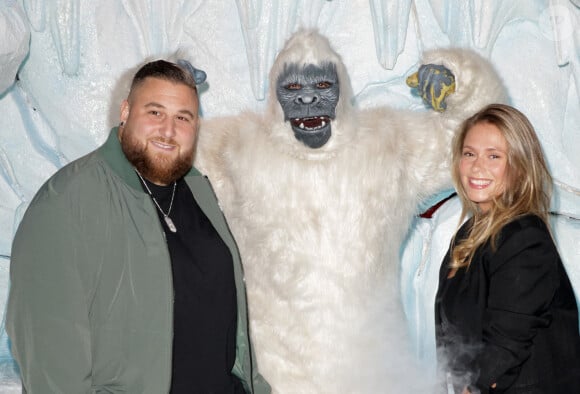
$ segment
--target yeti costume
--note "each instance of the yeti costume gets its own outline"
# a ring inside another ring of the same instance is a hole
[[[241,252],[249,300],[251,332],[260,371],[277,393],[365,393],[404,392],[418,380],[405,339],[404,315],[399,305],[398,266],[400,245],[421,199],[451,185],[449,165],[451,138],[460,122],[488,103],[506,101],[506,94],[499,78],[489,63],[473,52],[447,49],[426,53],[422,63],[445,65],[456,77],[456,91],[447,98],[447,111],[440,113],[433,111],[414,112],[388,108],[358,110],[352,104],[352,90],[344,63],[325,38],[315,31],[303,29],[290,38],[271,69],[268,107],[265,114],[246,113],[236,116],[203,121],[200,130],[196,166],[210,177]],[[288,65],[304,66],[330,63],[336,68],[340,92],[335,117],[331,119],[332,134],[325,144],[313,149],[297,139],[277,97],[277,80]]]

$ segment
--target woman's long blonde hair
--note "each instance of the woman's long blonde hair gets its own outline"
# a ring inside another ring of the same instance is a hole
[[[502,104],[491,104],[463,122],[459,133],[454,138],[452,146],[452,175],[454,184],[462,203],[462,211],[460,223],[468,216],[473,216],[473,224],[467,238],[457,243],[452,250],[450,268],[469,267],[477,248],[490,241],[494,250],[498,235],[503,226],[514,219],[527,214],[535,214],[544,220],[547,226],[552,188],[552,179],[545,161],[541,146],[533,127],[525,115],[513,107]],[[460,181],[459,166],[462,155],[464,141],[467,134],[475,125],[482,123],[488,123],[497,127],[507,142],[508,151],[507,155],[506,182],[503,186],[503,192],[493,199],[491,208],[486,212],[481,212],[477,204],[469,199]]]

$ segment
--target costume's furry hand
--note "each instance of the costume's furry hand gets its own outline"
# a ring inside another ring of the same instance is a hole
[[[417,88],[419,93],[425,103],[438,112],[443,112],[447,106],[445,102],[446,97],[455,91],[455,78],[451,71],[444,66],[432,64],[421,65],[418,71],[407,78],[406,82],[410,87]]]

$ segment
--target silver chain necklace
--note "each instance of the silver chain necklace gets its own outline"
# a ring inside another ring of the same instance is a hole
[[[169,215],[171,211],[175,195],[176,189],[176,181],[174,181],[173,190],[172,194],[169,208],[167,214],[162,210],[156,199],[153,195],[151,191],[146,182],[137,169],[134,169],[142,181],[148,193],[156,206],[162,214],[164,218],[164,220],[168,227],[171,232],[176,233],[177,230],[175,225]]]

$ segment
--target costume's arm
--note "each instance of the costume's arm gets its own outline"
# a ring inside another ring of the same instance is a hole
[[[484,347],[476,361],[480,373],[477,384],[481,389],[488,388],[495,382],[499,391],[504,389],[512,383],[513,378],[509,378],[504,374],[511,369],[519,367],[529,356],[532,342],[539,329],[547,327],[550,323],[549,306],[557,288],[558,282],[557,252],[547,230],[536,227],[528,227],[518,231],[501,244],[489,265],[489,293],[484,317],[483,334]]]
[[[432,109],[405,114],[405,129],[399,139],[401,147],[401,151],[405,152],[406,168],[410,169],[406,175],[409,180],[407,188],[411,196],[421,193],[428,196],[443,189],[451,187],[450,171],[451,141],[463,121],[488,104],[507,101],[507,94],[499,76],[489,61],[472,51],[465,49],[440,49],[425,53],[418,71],[407,78],[407,83],[416,89],[427,105]]]
[[[249,114],[242,114],[235,116],[204,119],[200,122],[197,148],[194,165],[201,173],[208,176],[217,195],[221,207],[232,207],[232,199],[235,198],[234,181],[239,174],[231,172],[242,167],[240,160],[247,158],[240,151],[244,142],[240,137],[242,127],[248,123],[256,124],[255,120],[248,119]]]
[[[62,201],[46,203],[47,194],[43,193],[35,198],[23,219],[13,242],[10,274],[11,284],[8,303],[6,328],[12,344],[12,352],[20,368],[22,382],[26,393],[89,393],[91,385],[91,334],[89,328],[88,304],[77,267],[79,245],[77,241],[81,229],[71,221],[70,208]]]

